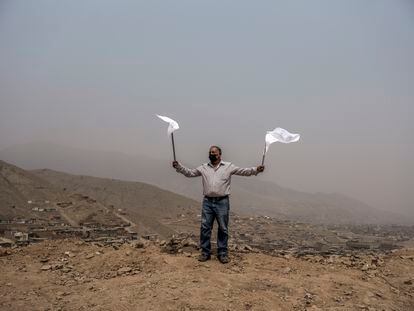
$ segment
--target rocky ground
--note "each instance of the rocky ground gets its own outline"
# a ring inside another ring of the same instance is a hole
[[[223,266],[215,258],[205,263],[199,263],[196,259],[198,252],[195,242],[189,236],[182,236],[166,241],[134,241],[120,245],[105,245],[98,243],[89,243],[74,239],[49,241],[12,249],[0,249],[0,310],[197,310],[414,310],[414,249],[406,248],[384,252],[330,255],[313,254],[298,256],[280,253],[268,254],[250,247],[239,249],[233,245],[229,264]]]

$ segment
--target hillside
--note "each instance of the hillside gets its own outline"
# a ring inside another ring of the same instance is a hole
[[[75,227],[83,225],[96,226],[131,224],[131,228],[139,234],[156,234],[166,237],[175,232],[170,226],[163,224],[161,220],[175,219],[186,213],[195,219],[200,207],[197,202],[177,194],[166,191],[154,186],[138,182],[125,182],[117,180],[72,175],[45,170],[37,172],[29,172],[0,160],[0,220],[11,225],[21,223],[42,226],[57,226],[70,225]]]
[[[19,223],[22,225],[26,224],[36,226],[79,226],[85,223],[100,225],[120,225],[126,223],[120,219],[109,209],[92,198],[78,193],[68,193],[32,173],[0,160],[0,220],[5,223],[15,224]]]
[[[81,225],[96,226],[112,226],[132,223],[132,228],[140,234],[158,234],[165,237],[175,232],[172,228],[166,226],[158,220],[162,219],[174,218],[184,213],[191,213],[194,218],[199,206],[195,201],[150,185],[137,182],[124,182],[113,180],[60,174],[74,180],[81,180],[83,183],[59,183],[59,180],[46,180],[46,171],[43,171],[43,177],[10,164],[0,160],[0,220],[7,226],[28,227],[24,224],[32,226],[72,226],[76,227]]]
[[[89,236],[78,236],[75,230],[68,236],[30,243],[27,247],[0,248],[0,310],[190,310],[411,310],[414,305],[414,226],[345,225],[325,226],[288,221],[277,218],[239,215],[231,212],[229,247],[231,263],[222,266],[213,256],[211,261],[201,263],[196,260],[199,250],[197,244],[200,223],[198,202],[144,183],[67,174],[46,169],[29,172],[0,161],[2,181],[0,189],[2,215],[7,215],[13,203],[21,218],[32,217],[45,226],[51,221],[43,212],[33,210],[33,205],[54,207],[63,218],[56,224],[74,227],[86,222],[93,226],[122,226],[127,223],[144,238],[124,239],[123,231],[110,238],[104,233],[104,237],[93,239]],[[212,243],[214,255],[216,249],[215,237],[213,233]],[[0,224],[0,228],[16,225]]]
[[[385,255],[333,256],[328,257],[310,256],[296,258],[289,255],[273,256],[252,252],[233,252],[230,264],[222,265],[215,258],[205,263],[200,263],[195,259],[198,253],[193,247],[176,254],[167,254],[154,242],[124,244],[119,248],[105,247],[76,240],[62,240],[42,243],[0,253],[0,309],[12,311],[29,310],[227,310],[315,310],[381,310],[408,311],[414,309],[414,250],[401,250]]]
[[[85,194],[94,198],[103,204],[112,207],[116,210],[120,209],[125,216],[136,224],[136,230],[140,233],[156,233],[165,237],[175,232],[171,227],[162,223],[162,220],[176,219],[182,215],[186,215],[194,219],[199,212],[200,208],[200,203],[185,197],[159,188],[151,185],[139,182],[131,182],[112,179],[101,178],[79,175],[73,175],[46,169],[33,171],[34,174],[66,191]]]
[[[36,169],[47,168],[74,174],[133,181],[145,182],[199,201],[200,201],[202,192],[200,179],[189,179],[176,173],[171,167],[170,162],[142,156],[130,156],[114,152],[102,152],[85,150],[44,143],[31,144],[14,146],[0,151],[0,157],[27,169]],[[259,177],[247,177],[234,176],[232,183],[232,207],[234,211],[247,214],[264,215],[298,221],[317,223],[395,223],[412,224],[414,219],[374,208],[364,203],[340,194],[308,193],[297,191],[279,186],[273,182],[263,180]],[[189,163],[184,163],[190,167]]]
[[[36,202],[55,201],[59,201],[61,197],[61,194],[53,189],[50,184],[33,174],[0,160],[0,218],[29,217],[33,215],[32,210],[27,208],[28,204],[28,201]]]

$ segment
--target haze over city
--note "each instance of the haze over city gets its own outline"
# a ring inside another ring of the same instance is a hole
[[[282,186],[308,192],[338,192],[354,197],[374,207],[413,215],[414,195],[414,125],[412,121],[414,93],[414,6],[412,1],[177,1],[0,1],[0,151],[21,144],[47,142],[71,147],[153,157],[169,163],[173,160],[170,142],[165,125],[154,114],[166,115],[178,121],[181,129],[175,133],[178,160],[189,167],[207,161],[208,146],[216,144],[223,148],[223,159],[241,166],[260,165],[265,132],[279,126],[302,136],[300,142],[288,145],[272,144],[266,158],[266,170],[258,179],[273,181]]]

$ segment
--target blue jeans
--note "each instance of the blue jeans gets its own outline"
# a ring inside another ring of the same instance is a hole
[[[212,230],[214,221],[216,219],[218,224],[217,247],[217,256],[227,255],[228,251],[228,234],[229,212],[230,207],[229,202],[229,198],[227,195],[226,197],[216,198],[212,198],[204,197],[202,205],[201,230],[200,231],[200,245],[202,252],[207,255],[211,255],[211,242],[210,244]]]

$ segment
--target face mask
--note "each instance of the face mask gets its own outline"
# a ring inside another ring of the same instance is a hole
[[[215,155],[209,154],[209,158],[211,162],[215,162],[217,160],[217,156]]]

